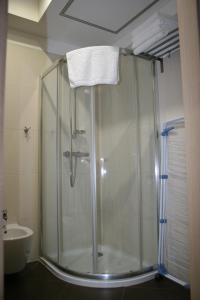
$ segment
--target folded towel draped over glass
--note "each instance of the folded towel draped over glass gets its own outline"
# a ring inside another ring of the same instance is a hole
[[[71,51],[66,54],[68,67],[68,74],[71,88],[75,88],[81,86],[93,86],[99,84],[107,84],[116,85],[119,80],[119,68],[118,64],[119,56],[119,48],[110,46],[97,46],[93,47],[88,47],[75,50]]]

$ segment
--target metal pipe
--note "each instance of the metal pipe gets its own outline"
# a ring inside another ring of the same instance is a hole
[[[74,92],[74,125],[73,136],[76,136],[77,130],[77,117],[76,119],[77,115],[77,101],[76,97],[77,93],[77,89],[75,87]]]
[[[138,192],[139,206],[139,220],[138,224],[139,230],[139,257],[140,271],[143,267],[143,200],[142,183],[141,164],[142,164],[141,153],[141,139],[140,135],[141,131],[140,124],[140,111],[139,94],[139,90],[138,65],[136,59],[133,59],[133,64],[135,72],[136,90],[136,134],[137,142],[136,146],[137,160],[137,171],[139,182]]]
[[[61,78],[62,80],[61,73],[61,64],[57,65],[57,85],[56,90],[57,88],[56,104],[57,108],[56,117],[56,161],[57,187],[57,242],[58,240],[57,249],[58,252],[57,255],[58,264],[60,264],[62,255],[61,251],[62,247],[62,237],[63,239],[62,230],[62,207],[61,188],[61,184],[62,180],[61,175],[62,177],[61,172],[59,172],[61,165],[61,129],[60,106],[61,88]]]
[[[70,163],[70,183],[71,187],[74,187],[75,181],[75,175],[73,161],[73,154],[72,156],[73,152],[73,124],[72,109],[72,105],[71,92],[70,94],[70,100],[69,98],[70,104],[70,149],[69,153]],[[75,156],[75,166],[76,164],[76,159],[77,159]],[[76,166],[75,167],[76,169]]]
[[[175,45],[177,46],[178,45],[179,47],[179,40],[175,39],[177,40],[175,40],[167,45],[165,46],[160,48],[153,53],[155,55],[159,54],[160,52],[162,56],[163,51],[167,51],[165,50],[168,49],[167,52],[169,51],[170,52],[171,47]]]
[[[46,71],[41,74],[40,78],[43,79],[45,77],[54,69],[62,62],[65,62],[65,59],[63,58],[56,60]]]
[[[90,90],[91,94],[90,100],[91,106],[91,128],[90,149],[91,156],[90,163],[90,171],[91,185],[92,205],[92,242],[93,246],[92,247],[93,267],[93,272],[94,274],[98,273],[98,260],[97,262],[98,255],[98,251],[97,230],[97,187],[96,183],[97,179],[96,161],[96,135],[95,130],[96,132],[95,113],[95,90],[92,86]]]
[[[170,49],[169,49],[165,52],[160,55],[164,56],[166,56],[164,55],[169,54],[174,51],[180,49],[180,45],[178,43],[178,45]]]
[[[177,34],[179,33],[175,34],[162,42],[153,47],[148,50],[148,54],[149,53],[153,51],[156,50],[162,46],[166,44],[172,40],[176,38],[179,38],[179,34]]]
[[[74,139],[77,135],[81,135],[86,133],[86,131],[82,129],[78,129],[77,126],[77,90],[76,88],[72,90],[74,90],[74,105],[73,112],[74,118],[73,123],[74,127],[73,129],[72,136]]]

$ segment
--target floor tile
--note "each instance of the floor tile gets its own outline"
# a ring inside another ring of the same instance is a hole
[[[156,300],[188,300],[190,299],[189,292],[182,289],[175,288],[171,289],[163,289],[157,288],[159,289],[152,289],[138,288],[130,289],[131,288],[127,289],[126,288],[123,300],[145,300],[149,299]]]
[[[70,287],[64,288],[59,300],[63,300],[67,299],[74,300],[81,300],[85,299],[86,300],[123,300],[124,288],[117,288],[111,289],[105,288],[107,289],[95,288],[90,288],[71,285]]]
[[[14,300],[18,299],[23,300],[93,300],[141,300],[145,299],[160,300],[190,300],[189,290],[188,290],[173,282],[167,279],[153,280],[139,285],[123,288],[112,288],[114,289],[104,288],[106,289],[82,287],[66,283],[57,278],[46,269],[43,265],[38,262],[28,264],[24,270],[18,274],[5,277],[5,300]]]
[[[189,300],[190,298],[190,294],[189,289],[187,289],[170,280],[169,280],[165,278],[157,280],[157,279],[149,281],[145,283],[139,285],[128,287],[125,290],[124,296],[123,300],[127,300],[132,299],[136,300],[151,299],[155,300],[159,299],[166,300]]]

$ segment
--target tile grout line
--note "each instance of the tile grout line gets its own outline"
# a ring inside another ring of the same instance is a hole
[[[125,297],[126,287],[123,287],[121,299],[122,300],[126,299],[123,297]]]

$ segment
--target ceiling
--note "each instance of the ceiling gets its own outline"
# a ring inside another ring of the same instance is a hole
[[[56,41],[60,43],[69,44],[71,48],[84,47],[84,46],[105,44],[108,45],[112,45],[116,43],[132,30],[147,17],[156,11],[160,11],[170,15],[176,15],[176,0],[116,0],[52,0],[40,20],[36,21],[23,17],[17,16],[12,12],[9,16],[9,29],[40,37],[49,40]]]
[[[64,8],[59,15],[72,19],[72,20],[84,23],[102,30],[117,34],[130,23],[135,19],[136,19],[143,13],[159,1],[160,0],[134,0],[136,1],[128,0],[124,0],[122,8],[122,0],[103,0],[99,1],[89,0],[85,1],[81,0],[68,0],[68,1]]]
[[[49,5],[52,0],[9,0],[8,3],[8,11],[9,13],[25,19],[30,20],[35,22],[39,22],[43,15],[47,9]]]

